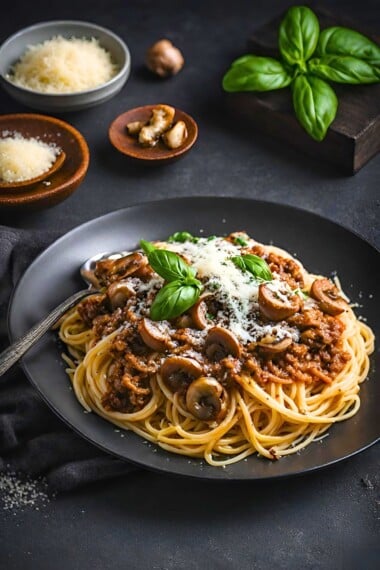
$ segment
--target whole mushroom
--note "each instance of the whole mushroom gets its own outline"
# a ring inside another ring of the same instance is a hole
[[[149,70],[161,77],[166,77],[176,75],[182,68],[184,64],[184,59],[180,50],[174,46],[170,40],[166,39],[161,39],[155,43],[147,50],[146,57],[146,64]]]

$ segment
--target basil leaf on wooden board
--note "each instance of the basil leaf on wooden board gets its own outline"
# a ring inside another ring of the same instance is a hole
[[[155,321],[174,318],[180,315],[193,306],[200,296],[200,288],[196,286],[183,284],[183,282],[179,280],[173,281],[164,286],[157,294],[150,308],[150,318]]]
[[[241,256],[235,256],[231,258],[231,259],[235,265],[244,271],[249,271],[255,278],[265,281],[271,281],[273,278],[271,271],[268,265],[265,260],[260,257],[253,254],[248,254]]]
[[[309,72],[321,78],[344,84],[369,84],[379,82],[380,78],[380,67],[376,73],[375,68],[365,61],[351,56],[328,55],[320,58],[313,58],[308,63]]]
[[[329,127],[336,115],[338,105],[338,101],[334,91],[325,81],[316,77],[303,75],[299,75],[294,81],[292,85],[293,103],[296,115],[299,121],[308,134],[317,141],[323,140]]]
[[[292,81],[292,77],[281,62],[269,57],[263,57],[251,55],[246,55],[235,61],[225,75],[223,79],[223,87],[226,92],[245,91],[258,91],[260,92],[283,88],[289,85]]]
[[[304,6],[293,6],[287,12],[280,25],[279,32],[279,47],[281,54],[285,61],[292,65],[298,64],[303,71],[304,69],[304,64],[313,54],[317,46],[319,34],[319,24],[318,19],[312,10]]]
[[[337,26],[325,29],[320,34],[316,51],[316,55],[320,56],[329,55],[352,56],[361,59],[378,68],[380,67],[380,46],[362,34],[352,29]]]

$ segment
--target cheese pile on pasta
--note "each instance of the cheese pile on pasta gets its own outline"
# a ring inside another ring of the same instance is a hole
[[[283,249],[258,243],[240,231],[225,237],[196,238],[185,232],[178,232],[165,242],[142,242],[142,249],[119,258],[98,261],[95,272],[99,292],[88,297],[66,314],[60,323],[59,335],[70,353],[64,356],[77,398],[86,410],[91,410],[118,426],[136,433],[170,452],[205,459],[210,465],[225,466],[255,453],[273,460],[297,452],[321,436],[332,424],[352,417],[360,408],[359,389],[369,370],[369,354],[373,351],[374,337],[370,328],[357,319],[342,291],[329,279],[308,273],[301,263]]]

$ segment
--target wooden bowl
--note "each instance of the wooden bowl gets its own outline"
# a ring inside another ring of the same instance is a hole
[[[174,123],[181,120],[185,122],[187,129],[188,135],[184,143],[179,147],[175,149],[168,149],[161,140],[153,147],[142,147],[139,143],[136,137],[129,135],[126,127],[129,123],[137,121],[148,122],[151,116],[152,111],[157,105],[155,105],[147,105],[132,109],[118,116],[112,123],[109,128],[109,138],[111,143],[118,151],[132,159],[147,164],[162,164],[171,162],[183,156],[194,144],[198,135],[198,128],[196,123],[192,117],[179,109],[175,109]]]
[[[73,127],[69,124],[53,117],[35,114],[14,114],[10,115],[0,115],[0,136],[7,136],[11,133],[16,132],[27,138],[37,138],[49,144],[53,143],[60,147],[65,155],[65,159],[59,168],[52,171],[49,176],[30,184],[30,180],[26,186],[14,189],[3,186],[0,190],[0,207],[39,206],[43,207],[55,205],[69,196],[79,185],[83,181],[89,165],[89,149],[83,136]]]

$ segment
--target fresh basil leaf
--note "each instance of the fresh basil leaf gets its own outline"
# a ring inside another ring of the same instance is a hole
[[[292,82],[292,77],[281,62],[269,57],[262,57],[251,55],[246,55],[235,61],[225,75],[223,79],[223,89],[228,92],[249,91],[256,91],[263,92],[282,88],[287,86]]]
[[[279,47],[281,54],[285,61],[291,65],[298,64],[303,70],[304,64],[313,54],[317,46],[319,34],[319,25],[318,18],[310,8],[303,6],[293,6],[287,12],[280,25],[279,32]]]
[[[242,256],[247,270],[251,273],[256,277],[266,281],[271,281],[273,278],[271,271],[268,265],[265,260],[260,257],[253,254],[247,254]]]
[[[235,265],[244,271],[249,271],[255,278],[265,281],[271,281],[273,278],[271,271],[268,265],[265,260],[260,257],[253,254],[245,254],[247,255],[231,257],[231,259]]]
[[[246,271],[246,267],[243,259],[242,256],[235,256],[231,258],[231,260],[236,266],[243,271]]]
[[[195,270],[184,261],[180,256],[173,252],[162,249],[155,249],[148,254],[148,259],[149,263],[156,273],[162,277],[168,282],[183,278],[195,277]]]
[[[296,289],[292,292],[302,298],[300,299],[307,300],[309,298],[309,294],[306,291],[299,288]]]
[[[187,241],[194,242],[192,243],[197,243],[200,239],[194,236],[190,233],[186,231],[181,231],[183,232],[176,232],[170,236],[169,235],[168,242],[171,243],[176,242],[183,243]]]
[[[152,243],[142,239],[141,241],[140,239],[140,245],[143,250],[147,255],[156,249],[154,245]]]
[[[233,241],[234,241],[234,244],[239,245],[243,247],[248,245],[248,242],[244,237],[240,236],[236,236]]]
[[[316,55],[321,56],[329,55],[352,56],[363,60],[376,68],[380,68],[380,47],[370,39],[358,32],[349,28],[339,27],[331,27],[322,31],[320,35],[316,51]]]
[[[313,58],[308,63],[308,68],[311,73],[323,79],[327,79],[338,83],[349,84],[365,84],[376,83],[380,81],[380,68],[378,73],[375,72],[375,68],[365,61],[355,57],[347,56],[328,55],[320,58]]]
[[[293,97],[293,104],[297,118],[303,127],[311,137],[318,141],[323,140],[329,127],[336,115],[338,105],[338,101],[334,91],[325,81],[316,77],[303,75],[299,75],[295,79],[292,85]]]
[[[198,287],[191,285],[185,285],[179,280],[173,281],[164,286],[158,293],[153,302],[150,309],[150,318],[155,321],[174,318],[180,315],[193,306],[200,296],[200,291]]]
[[[178,280],[185,285],[191,285],[196,287],[200,290],[202,290],[203,286],[201,282],[202,281],[200,281],[194,277],[190,276],[192,277],[188,277]]]

